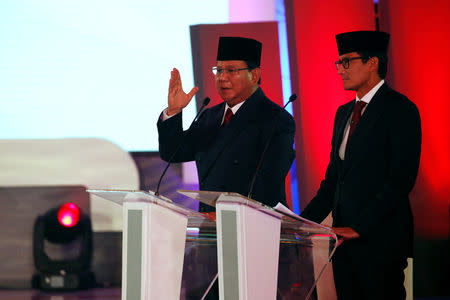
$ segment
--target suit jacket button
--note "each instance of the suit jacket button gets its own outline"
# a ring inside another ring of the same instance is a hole
[[[238,160],[234,160],[233,163],[233,164],[237,165],[235,164],[238,164]]]

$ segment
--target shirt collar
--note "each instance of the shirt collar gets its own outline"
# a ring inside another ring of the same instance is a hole
[[[233,114],[237,114],[236,113],[240,107],[244,104],[245,101],[248,101],[246,100],[244,101],[243,101],[237,104],[232,107],[231,106],[231,111],[232,109]],[[226,107],[225,108],[225,113],[229,107],[230,108],[227,103],[225,103]]]

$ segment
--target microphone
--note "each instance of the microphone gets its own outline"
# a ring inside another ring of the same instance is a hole
[[[162,180],[169,167],[173,160],[175,156],[178,152],[183,144],[185,139],[185,137],[184,137],[177,148],[176,149],[172,154],[169,160],[168,161],[166,166],[164,170],[159,179],[157,187],[155,193],[156,196],[159,196],[159,191]],[[196,123],[199,119],[205,107],[209,104],[211,98],[207,97],[203,100],[203,103],[189,127],[186,132],[190,131],[194,123]]]
[[[251,199],[254,186],[257,176],[262,164],[263,159],[268,148],[274,133],[275,129],[276,122],[281,111],[278,113],[272,128],[272,130],[268,139],[265,145],[265,147],[262,153],[251,182],[248,195],[247,198]],[[297,95],[294,93],[289,97],[289,101],[284,105],[283,109],[285,109],[289,103],[293,102],[297,99]]]

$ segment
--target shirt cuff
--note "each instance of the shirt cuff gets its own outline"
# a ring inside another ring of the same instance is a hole
[[[167,112],[168,108],[166,108],[161,114],[160,119],[163,121],[169,120],[168,119],[173,117],[174,116],[178,114],[174,114],[170,116],[167,115]]]

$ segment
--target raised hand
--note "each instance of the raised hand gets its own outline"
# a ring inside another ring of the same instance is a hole
[[[197,87],[192,88],[190,92],[187,94],[183,91],[180,74],[178,70],[175,67],[171,72],[171,76],[169,84],[168,99],[168,104],[167,115],[172,115],[180,112],[183,108],[187,106],[199,88]]]

